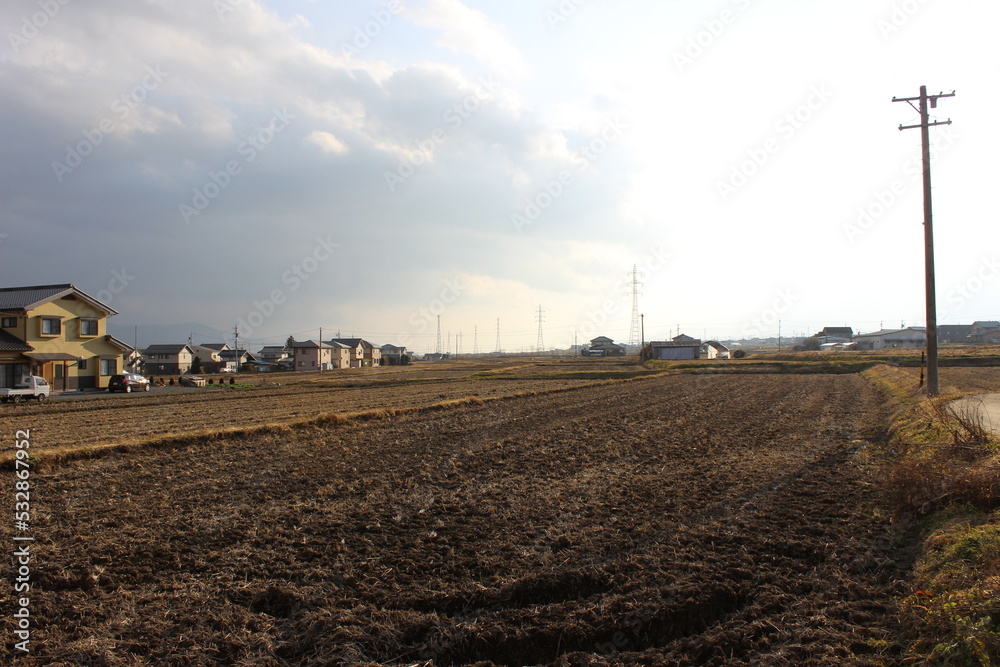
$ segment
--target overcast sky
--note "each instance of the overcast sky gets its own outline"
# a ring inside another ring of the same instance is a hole
[[[534,348],[541,307],[545,347],[562,347],[603,334],[625,343],[629,339],[632,308],[628,272],[638,267],[646,340],[685,333],[720,338],[777,334],[810,333],[829,324],[864,330],[924,324],[920,130],[897,130],[920,116],[892,97],[958,91],[931,113],[954,124],[932,128],[939,314],[945,324],[1000,318],[1000,227],[996,210],[1000,45],[995,36],[1000,6],[989,0],[732,0],[512,1],[458,0],[9,0],[0,7],[4,43],[0,49],[0,273],[6,286],[70,282],[111,304],[120,325],[194,322],[240,333],[253,346],[338,331],[433,352],[438,314],[445,347],[493,351],[499,318],[504,350]]]

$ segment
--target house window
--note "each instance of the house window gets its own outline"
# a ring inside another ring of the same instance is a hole
[[[116,374],[117,370],[117,364],[115,359],[100,359],[100,372],[101,376],[110,376]]]
[[[78,369],[82,371],[87,370],[87,360],[85,359],[80,359],[78,363]]]
[[[12,328],[16,327],[17,323],[17,317],[3,317],[0,323],[0,327],[5,328]]]
[[[80,319],[80,336],[98,336],[98,324],[97,320],[89,319]]]
[[[61,322],[59,319],[49,318],[42,318],[42,327],[41,331],[43,335],[59,335],[61,331]]]

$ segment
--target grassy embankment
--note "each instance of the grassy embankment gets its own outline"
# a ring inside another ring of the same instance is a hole
[[[886,394],[894,411],[881,452],[888,476],[886,501],[899,518],[911,518],[918,523],[920,550],[914,574],[914,592],[901,602],[910,646],[911,659],[918,664],[994,665],[1000,663],[1000,449],[984,425],[983,416],[973,408],[952,409],[948,406],[963,393],[958,387],[943,385],[941,395],[930,400],[921,390],[915,372],[881,364],[862,373]]]

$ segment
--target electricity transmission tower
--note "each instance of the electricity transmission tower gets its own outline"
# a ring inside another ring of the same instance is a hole
[[[544,319],[542,307],[540,305],[537,313],[538,329],[536,350],[539,354],[544,350],[543,336],[543,323]]]
[[[921,86],[919,96],[906,98],[893,98],[892,102],[905,102],[920,113],[920,123],[906,126],[900,125],[898,130],[920,128],[922,141],[923,188],[925,259],[926,328],[927,348],[927,396],[936,396],[939,392],[938,361],[938,334],[937,327],[933,233],[929,128],[938,125],[949,125],[953,121],[930,121],[928,108],[935,109],[939,98],[955,97],[955,92],[947,94],[927,95],[927,86]]]
[[[633,265],[631,289],[632,287],[632,313],[629,337],[628,342],[628,346],[638,348],[640,344],[640,318],[638,300],[640,284],[638,280],[638,274],[636,265]]]
[[[501,341],[500,336],[500,320],[501,319],[497,318],[496,331],[496,340],[495,353],[499,354],[502,353]]]
[[[442,352],[442,342],[440,320],[440,314],[437,317],[437,329],[436,346],[435,353],[439,356]]]
[[[474,325],[474,337],[473,350],[472,355],[479,355],[478,340],[478,325]]]

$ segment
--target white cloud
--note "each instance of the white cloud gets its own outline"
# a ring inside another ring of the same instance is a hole
[[[347,155],[350,151],[349,147],[331,133],[323,131],[315,130],[308,135],[307,139],[325,152],[340,156]]]
[[[458,0],[430,0],[424,8],[407,10],[406,14],[418,24],[441,32],[436,41],[438,45],[460,54],[467,54],[490,65],[494,70],[510,77],[520,77],[527,73],[529,66],[520,51],[509,39],[505,27],[481,12],[471,9]]]

